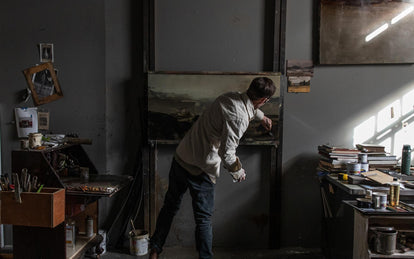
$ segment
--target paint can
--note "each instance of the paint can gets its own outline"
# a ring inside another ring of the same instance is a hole
[[[42,145],[42,136],[44,136],[40,133],[30,133],[29,136],[29,146],[30,148],[34,148],[38,147]]]
[[[149,238],[148,231],[136,229],[129,232],[130,240],[130,254],[132,255],[139,256],[146,255],[148,252]]]
[[[365,153],[361,153],[359,154],[358,155],[358,159],[359,163],[368,163],[368,158],[367,160],[368,155]]]
[[[86,221],[86,237],[92,237],[94,233],[94,222],[92,217],[91,216],[87,216]]]
[[[371,227],[370,229],[370,233],[369,237],[371,245],[374,251],[379,254],[391,255],[391,254],[395,253],[396,249],[397,236],[398,232],[397,230],[392,227]]]
[[[29,140],[27,139],[21,139],[20,142],[21,149],[22,149],[24,150],[29,148]]]
[[[385,210],[387,206],[387,195],[386,193],[378,192],[374,192],[372,195],[374,203],[374,208],[377,209]]]
[[[361,172],[368,172],[369,170],[369,163],[361,163]]]
[[[361,171],[361,165],[360,163],[350,162],[348,163],[347,164],[347,174],[352,175],[359,175]]]

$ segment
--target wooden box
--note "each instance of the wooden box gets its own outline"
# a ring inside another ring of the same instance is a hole
[[[43,188],[40,193],[26,192],[21,193],[22,204],[15,201],[15,193],[11,191],[1,191],[1,220],[2,224],[7,224],[24,226],[45,227],[54,228],[65,220],[65,189],[59,188]]]

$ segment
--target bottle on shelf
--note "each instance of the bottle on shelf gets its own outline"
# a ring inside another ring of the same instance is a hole
[[[390,205],[394,207],[399,205],[400,187],[400,185],[397,178],[395,178],[394,177],[393,182],[390,183]]]
[[[65,228],[66,232],[66,246],[69,247],[75,248],[76,238],[76,232],[75,221],[70,219],[67,221],[66,222]]]
[[[94,233],[93,224],[94,226],[93,218],[91,216],[87,216],[86,221],[86,230],[85,232],[87,237],[92,237]]]

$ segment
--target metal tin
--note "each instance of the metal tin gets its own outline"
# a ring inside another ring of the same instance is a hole
[[[360,163],[350,162],[348,163],[347,164],[347,173],[350,175],[359,175],[361,171],[361,165]]]
[[[129,232],[130,240],[130,251],[131,255],[139,256],[146,255],[148,252],[149,239],[148,232],[143,230],[140,230],[136,229],[138,230],[133,230]]]
[[[370,231],[372,231],[373,247],[373,249],[376,253],[381,254],[390,255],[396,252],[396,247],[397,237],[398,231],[393,228],[383,227],[373,227],[375,228],[370,228]]]
[[[361,172],[368,172],[369,170],[369,163],[361,163]]]
[[[28,149],[29,147],[29,140],[27,139],[21,139],[20,142],[21,149]]]
[[[362,153],[358,154],[358,159],[361,164],[366,163],[368,163],[368,158],[367,160],[368,155],[365,153]]]
[[[387,195],[386,193],[378,192],[374,192],[373,194],[374,208],[377,209],[385,210],[387,206]]]

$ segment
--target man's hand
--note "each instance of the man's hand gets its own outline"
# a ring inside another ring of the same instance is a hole
[[[264,116],[262,120],[261,121],[261,125],[268,131],[270,131],[272,127],[272,120],[265,116]]]
[[[233,178],[233,182],[240,182],[245,180],[246,178],[246,174],[244,169],[243,168],[235,172],[232,172],[231,174]]]

